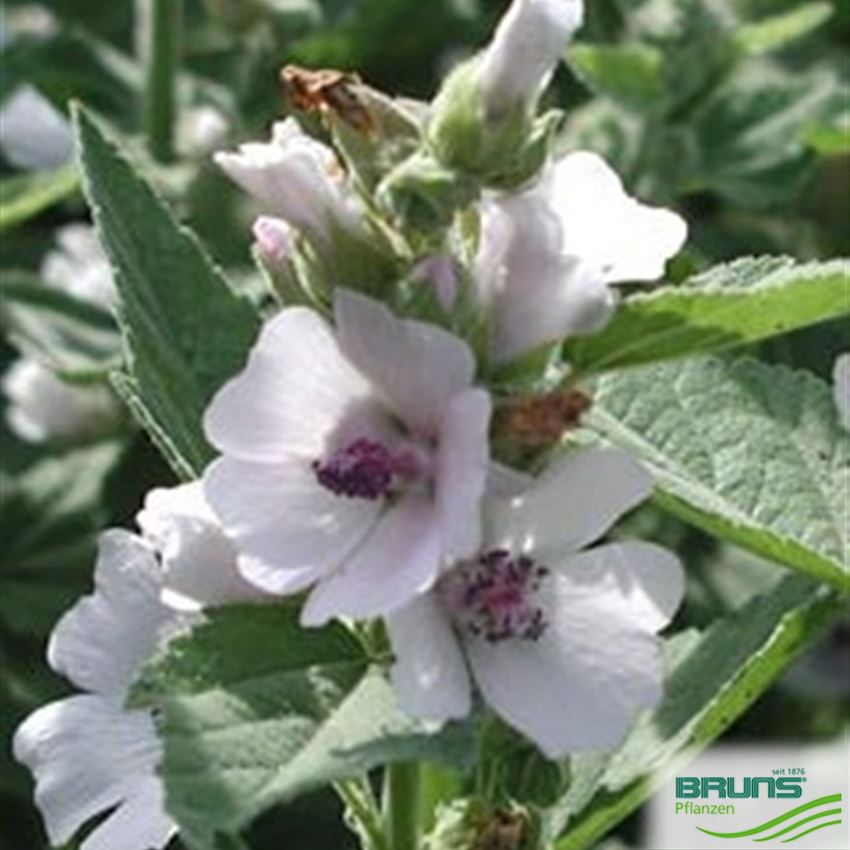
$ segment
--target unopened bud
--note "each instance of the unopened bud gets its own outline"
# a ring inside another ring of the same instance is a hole
[[[478,195],[478,187],[474,181],[446,167],[424,151],[411,157],[391,172],[378,188],[378,202],[387,211],[400,227],[426,233],[442,230],[450,226],[456,212],[472,203]]]
[[[583,12],[582,0],[515,0],[498,28],[493,40],[483,53],[457,68],[446,81],[434,105],[434,113],[428,132],[428,140],[440,161],[452,168],[475,177],[491,188],[514,188],[534,177],[545,162],[560,117],[554,112],[537,119],[536,114],[538,100],[559,61],[571,34],[581,24]]]

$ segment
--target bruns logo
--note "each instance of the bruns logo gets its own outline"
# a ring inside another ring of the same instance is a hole
[[[676,777],[676,797],[680,799],[692,799],[709,798],[713,793],[720,799],[747,799],[763,797],[774,798],[798,798],[802,796],[802,784],[805,780],[801,776],[787,777],[731,777]]]

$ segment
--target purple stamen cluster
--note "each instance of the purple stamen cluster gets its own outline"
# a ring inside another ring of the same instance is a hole
[[[477,562],[470,565],[459,574],[458,579],[461,583],[454,600],[465,625],[472,634],[483,637],[489,642],[494,643],[513,638],[538,641],[548,626],[542,609],[533,604],[533,597],[550,571],[526,556],[513,557],[506,550],[494,550],[480,556]]]
[[[320,484],[339,496],[374,500],[391,495],[399,468],[398,460],[384,445],[377,441],[361,438],[338,450],[322,461],[317,460],[312,463],[312,468]]]

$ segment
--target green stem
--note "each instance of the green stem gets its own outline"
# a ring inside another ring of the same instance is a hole
[[[168,162],[174,158],[175,122],[182,14],[182,0],[137,0],[137,49],[145,71],[145,86],[143,110],[143,123],[151,154],[159,162]]]
[[[417,850],[420,836],[420,787],[421,783],[420,766],[415,762],[403,762],[386,767],[383,805],[384,809],[385,827],[389,840],[390,850]]]
[[[367,779],[359,780],[358,779],[340,781],[334,784],[334,789],[346,807],[346,815],[352,826],[360,836],[368,850],[390,850],[383,829],[383,821]]]
[[[426,833],[432,829],[436,822],[436,816],[440,806],[445,805],[462,796],[463,786],[463,780],[460,774],[455,770],[435,764],[423,764],[421,770],[420,807],[421,829]]]

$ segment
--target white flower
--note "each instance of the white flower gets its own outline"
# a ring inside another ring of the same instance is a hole
[[[435,582],[443,559],[470,555],[480,544],[480,502],[487,470],[490,402],[486,392],[471,387],[475,362],[465,343],[435,325],[397,319],[382,305],[347,290],[336,291],[336,335],[318,314],[300,307],[285,309],[265,326],[244,371],[218,392],[204,418],[209,441],[224,454],[205,474],[206,497],[239,551],[253,560],[239,565],[247,579],[273,593],[290,593],[316,583],[301,615],[306,625],[320,624],[335,616],[368,617],[397,608]]]
[[[84,842],[80,850],[147,850],[164,847],[176,830],[164,808],[164,790],[156,771],[163,754],[150,711],[124,708],[129,690],[147,660],[172,637],[199,621],[201,608],[230,603],[268,600],[238,576],[236,553],[204,500],[200,482],[150,492],[137,519],[144,538],[117,529],[100,535],[94,594],[81,600],[60,620],[51,637],[48,652],[49,665],[87,693],[48,705],[32,714],[18,729],[14,743],[15,757],[30,768],[36,778],[36,798],[53,845],[65,844],[84,823],[107,809],[116,809]]]
[[[843,354],[836,359],[833,372],[834,388],[834,398],[839,417],[845,429],[850,430],[850,354]]]
[[[150,711],[124,708],[129,689],[147,658],[184,622],[160,603],[161,574],[152,550],[141,539],[118,530],[104,533],[100,539],[94,594],[83,599],[57,623],[48,647],[49,664],[86,692],[48,705],[31,714],[16,731],[13,745],[15,758],[32,770],[36,781],[35,800],[44,817],[50,841],[55,847],[67,843],[82,825],[99,814],[114,810],[81,844],[81,850],[147,850],[165,847],[176,830],[164,807],[164,789],[155,769],[163,756]]]
[[[534,102],[549,81],[550,77],[565,53],[568,40],[574,31],[581,26],[583,18],[583,0],[515,0],[502,20],[481,59],[481,79],[485,110],[488,117],[505,115],[517,107]]]
[[[243,579],[237,568],[237,554],[205,499],[201,482],[197,481],[168,489],[161,488],[150,491],[145,498],[144,508],[137,514],[136,521],[144,536],[160,553],[164,578],[162,602],[177,610],[196,611],[205,607],[238,602],[260,602],[269,598]]]
[[[110,310],[118,299],[110,264],[97,239],[93,227],[82,224],[71,224],[58,229],[56,233],[57,248],[47,253],[40,268],[40,276],[48,284],[82,300],[88,301]]]
[[[320,252],[330,252],[340,232],[350,233],[359,238],[366,235],[362,208],[346,180],[339,162],[331,149],[303,133],[295,120],[291,118],[273,125],[271,142],[242,144],[236,153],[220,152],[215,155],[215,161],[231,179],[261,202],[264,213],[281,218],[303,233]]]
[[[484,202],[482,213],[482,235],[476,266],[476,278],[480,296],[493,310],[493,354],[497,360],[508,360],[538,346],[560,340],[566,336],[596,332],[611,318],[617,299],[609,284],[633,281],[648,281],[662,277],[666,261],[678,252],[687,237],[687,224],[672,211],[643,205],[627,195],[618,176],[597,154],[579,151],[554,162],[532,189],[513,195],[493,195]]]
[[[52,104],[32,86],[23,85],[4,101],[0,113],[0,150],[7,161],[17,168],[35,171],[56,169],[70,161],[73,153],[73,136],[69,122]]]
[[[117,414],[115,400],[103,385],[75,385],[64,382],[49,370],[35,361],[24,358],[15,362],[3,377],[2,388],[9,401],[6,413],[8,425],[20,438],[32,442],[41,442],[50,440],[67,441],[80,441],[95,437],[108,428],[115,420]]]
[[[388,618],[389,632],[396,659],[392,675],[400,706],[413,716],[439,723],[468,714],[471,702],[470,670],[485,700],[504,720],[531,739],[548,757],[557,758],[574,751],[612,749],[620,742],[638,711],[656,706],[662,696],[660,643],[654,634],[669,622],[683,596],[683,575],[676,557],[662,548],[643,542],[611,543],[587,549],[618,517],[650,495],[651,479],[629,456],[612,450],[578,449],[559,460],[521,494],[492,500],[486,513],[485,542],[479,554],[443,577],[436,588]]]

